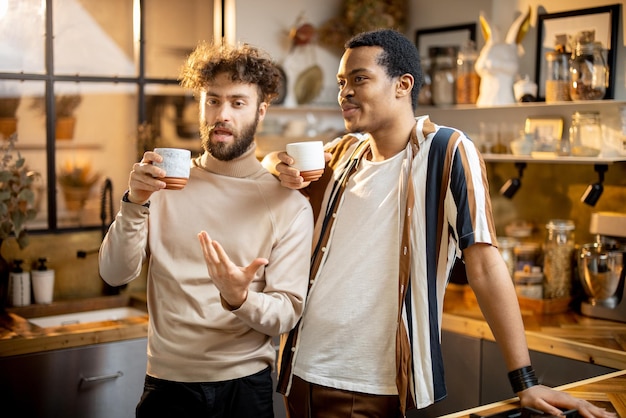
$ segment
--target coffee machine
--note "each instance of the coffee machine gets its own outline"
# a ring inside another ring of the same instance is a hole
[[[587,316],[626,322],[626,292],[625,279],[626,271],[624,267],[626,260],[626,214],[614,212],[597,212],[592,214],[590,224],[590,233],[596,235],[596,242],[583,245],[578,253],[577,261],[579,278],[587,296],[587,300],[581,303],[581,313]]]

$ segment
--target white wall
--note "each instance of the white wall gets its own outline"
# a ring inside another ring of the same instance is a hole
[[[531,28],[522,43],[525,53],[520,60],[520,74],[528,74],[532,81],[535,77],[535,64],[537,33],[537,11],[553,13],[621,3],[622,8],[617,49],[618,62],[615,71],[616,99],[626,100],[626,45],[623,28],[623,23],[626,16],[626,0],[553,0],[549,1],[533,0],[440,0],[435,3],[429,0],[409,0],[409,16],[406,33],[411,39],[415,39],[415,30],[419,28],[427,28],[477,22],[481,11],[504,35],[516,17],[530,6],[531,10]],[[282,0],[266,0],[261,2],[253,0],[236,0],[237,28],[237,39],[263,47],[278,61],[283,61],[288,54],[288,31],[302,11],[313,25],[319,26],[329,18],[340,15],[342,0],[318,0],[314,2],[302,0],[293,0],[289,3]],[[324,70],[324,82],[326,94],[334,87],[335,81],[334,77],[339,57],[322,48],[316,48],[316,58]],[[484,43],[479,27],[477,33],[479,48]]]
[[[284,65],[288,77],[294,78],[305,66],[317,64],[323,69],[324,79],[322,91],[315,103],[322,104],[336,104],[336,71],[338,67],[340,56],[326,48],[317,46],[309,47],[298,47],[296,51],[290,51],[289,31],[303,12],[306,21],[317,27],[331,18],[337,16],[341,13],[341,2],[336,0],[317,0],[313,2],[305,0],[292,0],[288,2],[283,0],[265,0],[261,2],[256,0],[236,0],[236,37],[238,42],[246,42],[264,49],[279,63]]]

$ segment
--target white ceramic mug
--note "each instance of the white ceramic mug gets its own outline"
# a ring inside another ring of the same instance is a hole
[[[191,153],[188,149],[170,148],[155,148],[154,152],[162,156],[164,160],[160,163],[154,162],[154,165],[165,170],[167,175],[162,179],[166,184],[166,189],[179,190],[184,188],[187,183],[190,173],[190,165]]]
[[[325,165],[323,142],[321,141],[306,141],[304,142],[300,142],[290,143],[286,145],[286,151],[288,155],[294,159],[293,167],[299,170],[301,175],[305,181],[313,181],[319,179],[323,173]]]

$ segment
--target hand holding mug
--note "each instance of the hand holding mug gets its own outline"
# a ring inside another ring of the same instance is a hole
[[[153,165],[165,170],[166,174],[162,179],[166,184],[166,189],[177,190],[183,189],[187,183],[190,173],[190,164],[191,155],[190,151],[186,149],[170,148],[155,148],[154,152],[158,154],[163,158],[163,162],[153,162]]]
[[[286,152],[294,161],[291,167],[296,168],[305,182],[318,180],[323,175],[325,164],[325,159],[323,145],[323,141],[308,141],[302,142],[290,143],[286,145]]]

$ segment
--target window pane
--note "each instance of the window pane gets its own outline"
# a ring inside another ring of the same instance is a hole
[[[198,101],[186,90],[180,87],[168,86],[170,88],[158,90],[154,87],[146,90],[150,93],[146,96],[147,114],[147,119],[151,124],[154,135],[154,141],[151,147],[144,148],[151,149],[155,147],[169,147],[189,149],[193,156],[201,154],[201,142],[199,132]]]
[[[73,113],[75,122],[73,134],[56,139],[57,209],[59,227],[97,226],[102,224],[100,217],[102,192],[105,180],[109,179],[113,186],[112,200],[113,204],[113,214],[118,211],[120,198],[127,186],[128,177],[137,156],[137,96],[135,84],[83,83],[55,83],[55,91],[63,93],[57,95],[57,101],[63,96],[80,96],[80,103]],[[111,216],[108,210],[109,204],[107,195],[105,224],[111,223]],[[57,118],[57,137],[60,129]]]
[[[176,79],[184,60],[200,40],[213,40],[213,1],[201,0],[180,0],[175,2],[168,0],[148,0],[144,2],[146,28],[145,32],[146,72],[147,77],[163,79],[165,78]]]
[[[40,0],[0,0],[0,72],[43,73],[45,70],[44,57],[45,37],[45,3]]]
[[[109,76],[135,76],[137,72],[135,62],[135,46],[133,34],[133,0],[54,0],[53,5],[54,37],[54,65],[56,74],[104,75]]]

